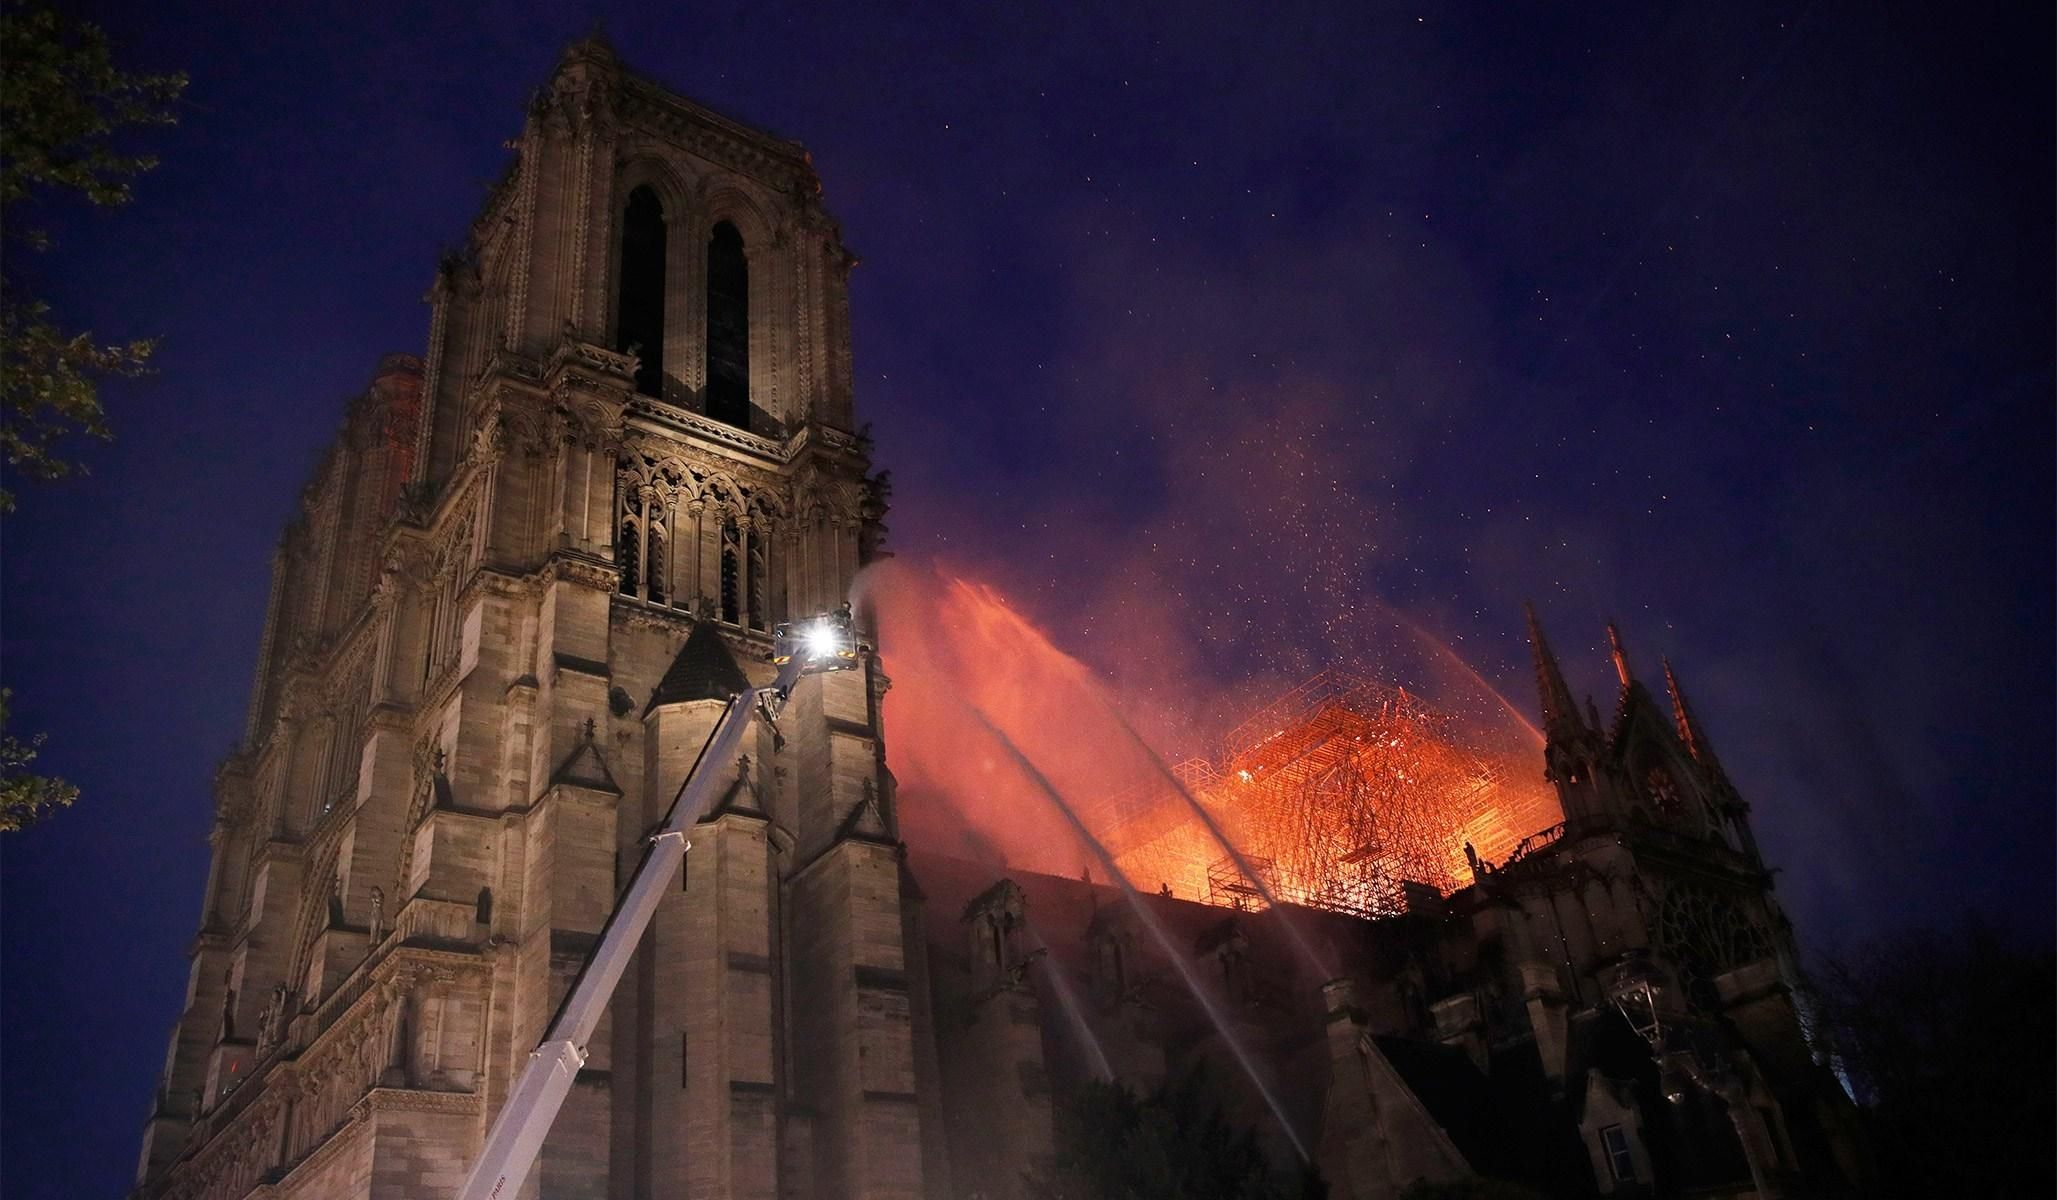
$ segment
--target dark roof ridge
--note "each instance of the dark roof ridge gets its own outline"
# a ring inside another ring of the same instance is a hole
[[[654,689],[642,715],[646,717],[658,706],[677,703],[710,700],[725,701],[749,687],[746,676],[712,621],[703,619],[697,621],[663,677]]]

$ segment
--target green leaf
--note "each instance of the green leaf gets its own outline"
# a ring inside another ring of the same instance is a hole
[[[0,688],[0,832],[14,832],[34,823],[53,809],[70,805],[78,796],[78,788],[63,779],[38,775],[30,770],[46,737],[38,733],[24,742],[6,732],[11,706],[11,689]]]

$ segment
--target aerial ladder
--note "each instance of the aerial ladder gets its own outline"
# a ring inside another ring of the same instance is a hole
[[[679,789],[663,823],[648,840],[644,856],[610,916],[593,951],[538,1046],[533,1051],[488,1132],[483,1148],[458,1194],[459,1200],[512,1200],[533,1167],[543,1141],[588,1054],[588,1044],[628,962],[690,846],[687,834],[709,809],[719,779],[737,755],[753,716],[773,724],[795,685],[804,674],[855,667],[860,649],[848,603],[835,612],[778,626],[773,640],[777,677],[769,685],[748,687],[731,697]]]

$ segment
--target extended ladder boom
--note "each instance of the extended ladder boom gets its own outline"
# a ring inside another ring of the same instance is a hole
[[[633,953],[689,847],[687,833],[710,808],[716,785],[736,756],[753,714],[774,715],[802,674],[811,669],[832,669],[854,663],[855,645],[847,604],[841,612],[817,619],[792,636],[798,643],[789,650],[787,628],[779,629],[779,676],[767,687],[750,687],[731,698],[632,878],[585,967],[543,1039],[531,1055],[489,1131],[483,1149],[458,1194],[459,1200],[511,1200],[531,1170],[547,1133],[587,1055],[588,1043]]]

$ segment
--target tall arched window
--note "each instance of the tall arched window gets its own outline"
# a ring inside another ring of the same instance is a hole
[[[1110,1001],[1117,1001],[1124,997],[1127,989],[1125,955],[1119,936],[1109,933],[1101,939],[1099,950],[1100,964],[1100,979],[1103,997]]]
[[[734,518],[725,520],[721,528],[720,572],[719,583],[720,591],[719,604],[721,621],[738,625],[741,621],[742,602],[741,589],[743,582],[740,571],[742,544],[741,530]]]
[[[666,587],[667,574],[665,557],[666,547],[664,525],[654,519],[647,526],[645,553],[645,598],[654,603],[663,604],[667,602]]]
[[[647,185],[631,191],[621,222],[619,282],[616,327],[616,350],[639,356],[635,385],[640,394],[662,396],[666,230],[661,202]]]
[[[669,516],[666,498],[651,487],[625,488],[615,550],[621,574],[619,589],[622,594],[660,604],[669,602],[670,577],[666,555],[669,535]]]
[[[725,221],[715,225],[708,245],[707,294],[707,329],[706,414],[713,419],[747,430],[750,423],[749,368],[749,289],[748,266],[742,237],[734,225]]]
[[[748,573],[747,591],[749,599],[747,624],[750,628],[761,631],[768,628],[769,599],[766,527],[761,518],[753,523],[748,541]]]
[[[641,537],[637,522],[632,516],[621,521],[615,548],[616,560],[620,568],[620,590],[624,595],[636,596],[640,594]]]

